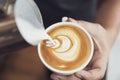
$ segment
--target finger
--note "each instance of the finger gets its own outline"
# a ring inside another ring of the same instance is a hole
[[[96,24],[93,24],[93,23],[81,20],[76,20],[72,18],[68,18],[67,21],[79,24],[80,25],[83,27],[88,28],[88,26],[91,30],[91,27],[94,27],[92,26]]]
[[[67,21],[79,24],[84,25],[90,25],[91,23],[86,21],[80,20],[76,20],[72,18],[68,18]]]
[[[83,70],[79,72],[76,73],[76,76],[79,78],[87,80],[99,80],[103,78],[101,77],[103,77],[101,72],[100,69],[94,69],[92,70],[88,70],[90,71]]]
[[[81,78],[76,77],[74,73],[73,75],[68,76],[67,80],[81,80]]]
[[[67,77],[63,75],[53,74],[49,77],[51,77],[51,79],[56,80],[67,80]]]
[[[83,70],[81,71],[76,73],[75,75],[79,78],[85,79],[86,80],[91,79],[90,76],[91,78],[90,73],[86,72],[88,71]]]
[[[72,18],[67,18],[67,21],[77,23],[83,26],[84,27],[88,28],[88,27],[92,28],[97,26],[101,27],[101,25],[96,23],[89,22],[81,20],[76,20]]]
[[[72,18],[68,18],[67,21],[69,22],[78,23],[77,20],[76,20]]]

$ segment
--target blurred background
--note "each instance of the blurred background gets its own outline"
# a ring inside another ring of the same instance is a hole
[[[50,80],[49,75],[50,77],[50,71],[45,68],[40,61],[37,52],[37,48],[32,46],[31,46],[25,42],[18,31],[18,30],[15,23],[13,11],[14,7],[15,0],[0,0],[0,80]],[[119,62],[120,58],[120,36],[119,36],[114,45],[111,51],[110,58],[108,65],[108,68],[106,74],[106,79],[104,80],[119,80],[120,78],[120,69],[119,71],[120,66]]]

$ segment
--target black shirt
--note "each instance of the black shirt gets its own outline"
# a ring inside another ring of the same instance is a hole
[[[93,21],[96,11],[97,4],[97,0],[35,0],[35,1],[37,4],[42,14],[43,20],[45,27],[47,27],[52,24],[58,22],[60,22],[62,17],[64,16],[71,17],[77,19],[79,19],[80,21],[80,19],[88,21]]]

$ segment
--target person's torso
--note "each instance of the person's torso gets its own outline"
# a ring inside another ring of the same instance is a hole
[[[52,24],[58,22],[60,22],[62,17],[64,16],[71,17],[76,19],[80,19],[88,21],[93,21],[95,15],[97,3],[97,0],[35,0],[35,1],[39,7],[40,11],[41,11],[44,23],[46,27],[47,27]]]

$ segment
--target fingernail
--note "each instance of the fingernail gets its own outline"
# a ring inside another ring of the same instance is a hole
[[[66,22],[68,19],[68,17],[64,16],[66,17],[62,17],[62,22]]]

